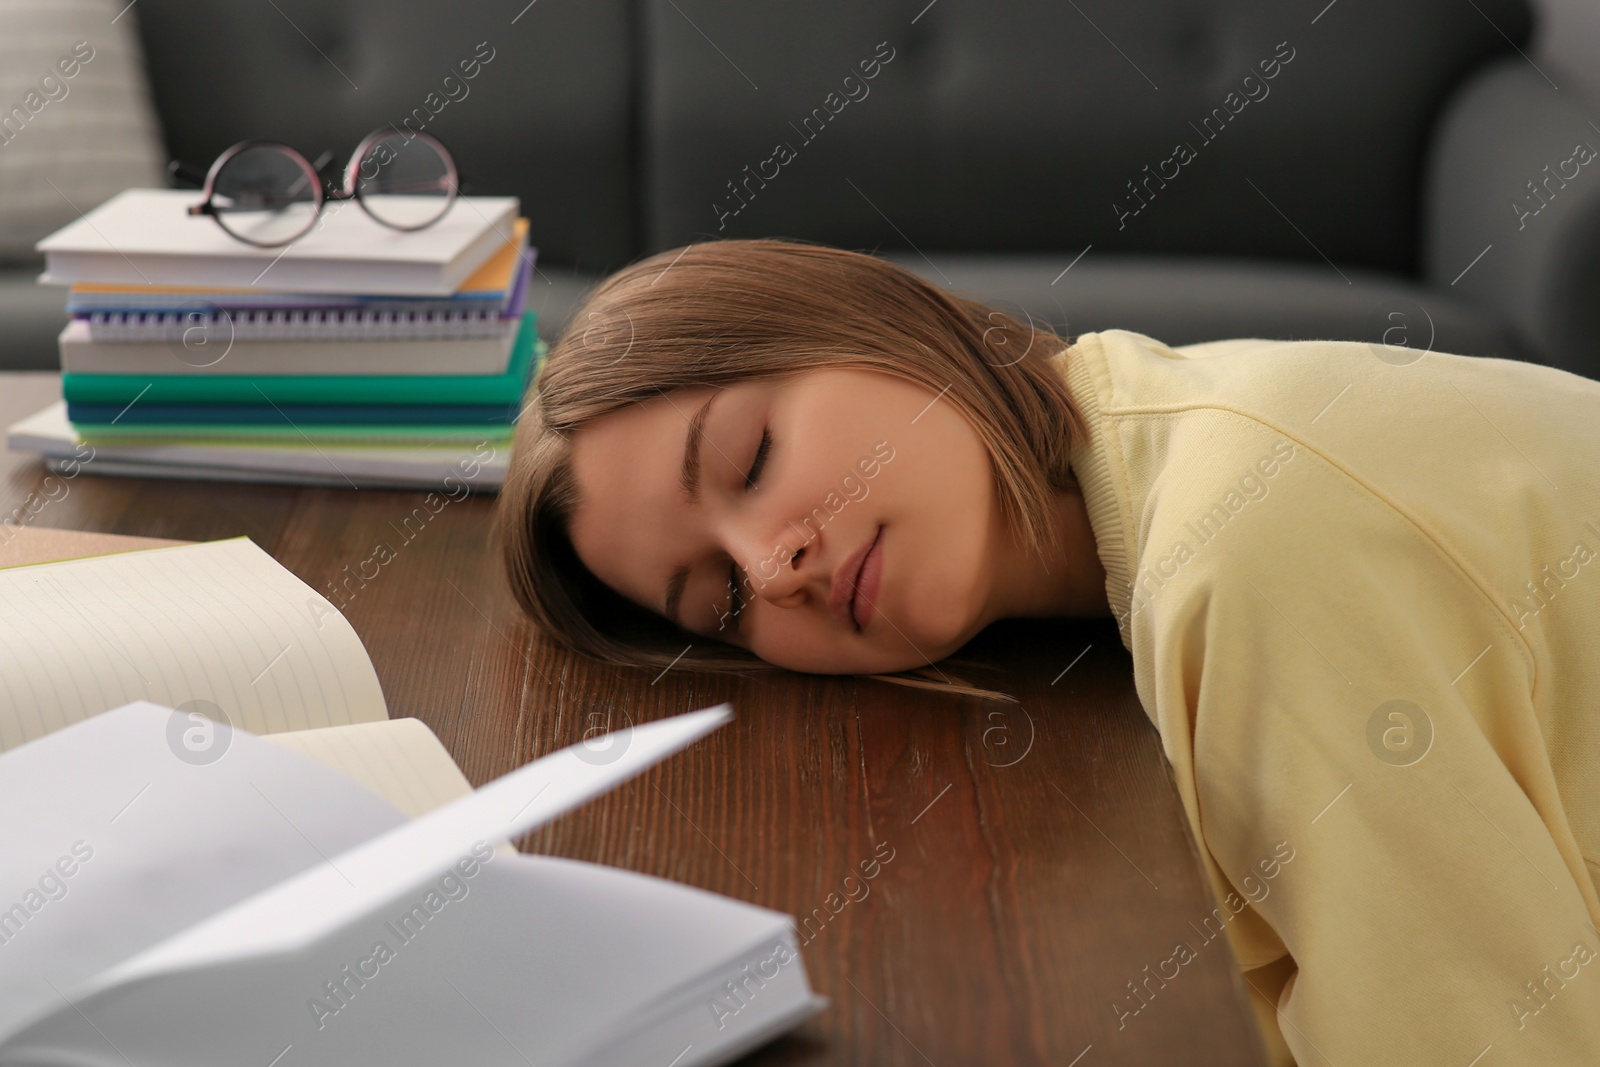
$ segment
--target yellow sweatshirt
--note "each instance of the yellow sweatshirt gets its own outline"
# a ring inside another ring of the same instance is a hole
[[[1222,341],[1174,348],[1132,331],[1081,334],[1057,359],[1092,431],[1073,458],[1139,697],[1160,735],[1218,907],[1207,915],[1173,915],[1174,953],[1156,969],[1171,980],[1223,930],[1245,976],[1273,1062],[1302,1067],[1600,1065],[1600,390],[1600,382],[1536,364],[1333,342]],[[1124,1028],[1163,1005],[1150,981],[1112,1003]]]

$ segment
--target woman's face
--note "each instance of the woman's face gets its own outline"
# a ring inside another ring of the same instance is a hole
[[[1000,508],[989,457],[975,430],[945,395],[891,374],[850,368],[812,370],[787,379],[683,389],[595,419],[572,437],[572,461],[580,499],[568,532],[580,559],[601,581],[636,603],[671,619],[690,633],[744,647],[770,663],[821,674],[890,672],[933,662],[953,652],[998,616],[997,564],[1017,551]]]

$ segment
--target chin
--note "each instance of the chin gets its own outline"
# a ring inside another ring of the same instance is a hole
[[[891,660],[866,671],[856,672],[863,674],[890,674],[927,667],[931,663],[936,663],[943,659],[944,655],[930,651],[928,656],[922,656],[908,650],[908,654],[904,658]]]
[[[945,653],[926,648],[919,640],[917,645],[926,650],[926,656],[902,642],[903,650],[873,650],[863,655],[802,661],[791,659],[780,654],[772,657],[760,657],[775,665],[795,672],[826,675],[865,675],[896,672],[924,666],[931,661],[936,662],[944,657]]]

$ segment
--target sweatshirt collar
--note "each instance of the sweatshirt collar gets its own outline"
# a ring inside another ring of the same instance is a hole
[[[1111,398],[1111,386],[1098,333],[1091,332],[1079,335],[1072,345],[1053,358],[1065,363],[1065,380],[1089,431],[1087,438],[1076,443],[1069,464],[1080,485],[1101,564],[1105,567],[1107,597],[1124,646],[1131,650],[1131,581],[1129,568],[1130,524],[1127,510],[1118,492],[1118,484],[1126,484],[1125,471],[1111,439],[1111,427],[1104,412]]]

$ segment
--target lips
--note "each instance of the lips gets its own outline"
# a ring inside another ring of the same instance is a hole
[[[830,585],[829,606],[832,613],[849,629],[860,630],[873,615],[872,603],[877,599],[877,589],[881,576],[881,552],[874,552],[881,538],[882,525],[875,530],[873,537],[850,554],[836,569]]]
[[[864,629],[875,613],[883,566],[883,556],[880,527],[856,577],[856,594],[851,605],[853,618],[858,628]]]

